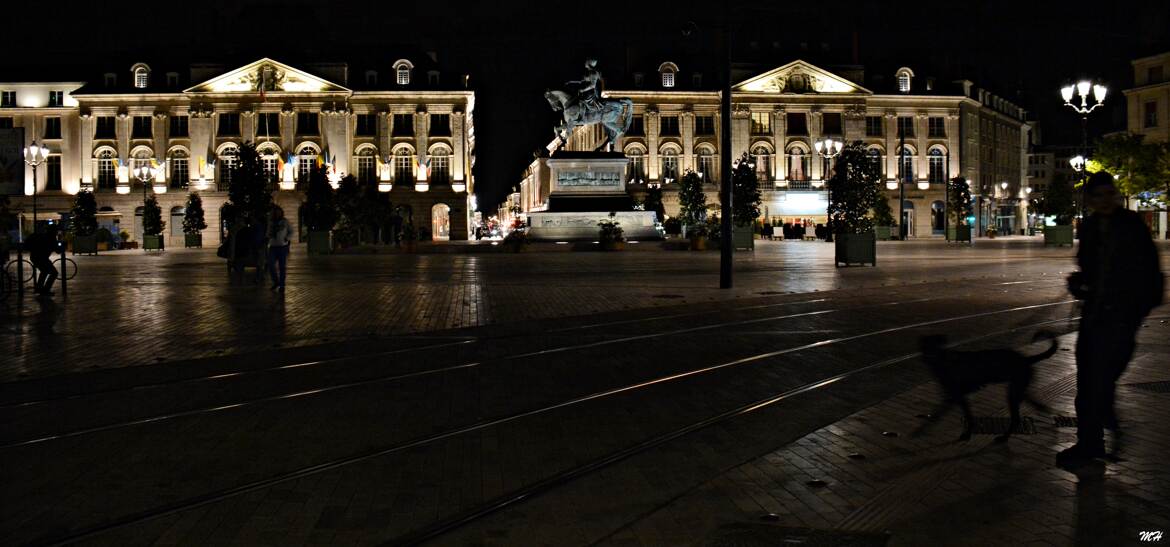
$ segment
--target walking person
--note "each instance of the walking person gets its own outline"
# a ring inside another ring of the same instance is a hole
[[[287,268],[287,261],[292,234],[291,228],[288,222],[284,217],[283,210],[278,206],[273,208],[271,221],[268,227],[268,257],[267,264],[273,284],[271,290],[284,292],[285,284]],[[279,265],[279,272],[276,270]]]
[[[1084,303],[1076,347],[1077,389],[1075,404],[1077,416],[1077,443],[1057,454],[1057,465],[1070,468],[1104,456],[1104,428],[1113,432],[1113,458],[1119,454],[1121,433],[1114,404],[1116,382],[1123,373],[1134,352],[1136,333],[1143,319],[1162,301],[1164,280],[1160,268],[1156,249],[1147,226],[1136,212],[1121,207],[1112,175],[1104,171],[1092,174],[1084,188],[1086,202],[1092,213],[1082,224],[1077,260],[1080,271],[1069,276],[1069,291]]]
[[[26,243],[29,249],[30,261],[36,269],[38,274],[34,281],[34,289],[36,294],[41,297],[53,296],[52,287],[58,276],[58,272],[52,262],[51,255],[54,250],[58,250],[57,228],[54,224],[46,227],[37,229],[35,233],[29,237]]]

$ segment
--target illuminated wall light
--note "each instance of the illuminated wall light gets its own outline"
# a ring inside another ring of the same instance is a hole
[[[917,184],[917,188],[920,190],[928,190],[931,184],[927,181],[919,181]]]
[[[461,193],[466,191],[466,184],[461,180],[457,180],[452,182],[451,187],[453,191],[457,193]]]
[[[415,192],[427,192],[429,189],[429,185],[426,181],[415,182]]]
[[[392,182],[386,181],[380,181],[378,185],[378,192],[390,192],[393,186]]]
[[[130,188],[128,184],[119,184],[116,188],[116,194],[130,194]]]

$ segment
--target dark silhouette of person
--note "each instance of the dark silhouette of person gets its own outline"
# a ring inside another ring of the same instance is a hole
[[[1075,404],[1077,416],[1077,443],[1057,454],[1057,464],[1065,467],[1075,467],[1104,456],[1104,428],[1113,431],[1113,457],[1120,451],[1120,429],[1114,405],[1116,383],[1134,353],[1136,333],[1142,321],[1162,300],[1164,282],[1156,249],[1147,226],[1136,212],[1121,207],[1112,175],[1104,171],[1092,174],[1084,186],[1086,203],[1093,213],[1082,223],[1077,260],[1080,271],[1069,276],[1069,291],[1084,303],[1076,347],[1077,389]]]
[[[52,262],[51,255],[54,250],[58,250],[57,237],[57,228],[54,224],[39,229],[26,240],[30,255],[30,261],[39,273],[34,280],[34,289],[38,296],[53,296],[52,287],[59,274]]]
[[[273,284],[270,290],[277,291],[284,291],[287,267],[287,261],[292,234],[291,226],[284,217],[283,210],[279,207],[274,207],[272,213],[272,221],[269,226],[268,237],[268,268]]]

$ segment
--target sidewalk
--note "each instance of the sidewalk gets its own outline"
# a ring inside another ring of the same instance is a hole
[[[1170,445],[1170,422],[1165,421],[1170,385],[1170,328],[1165,307],[1140,331],[1138,352],[1118,386],[1118,405],[1127,437],[1122,461],[1088,467],[1075,474],[1054,467],[1054,453],[1075,441],[1073,401],[1075,393],[1074,333],[1060,338],[1062,352],[1038,366],[1032,394],[1053,408],[1054,416],[1024,404],[1025,426],[1034,426],[1034,434],[1015,434],[1007,444],[994,443],[992,434],[977,434],[967,443],[954,441],[961,429],[957,409],[918,436],[911,435],[938,400],[936,387],[923,384],[820,429],[779,450],[730,469],[607,537],[601,544],[624,545],[774,545],[792,542],[830,545],[1137,545],[1142,531],[1170,532],[1170,475],[1165,464]],[[995,384],[970,399],[976,417],[998,417],[1006,422],[1005,387]]]

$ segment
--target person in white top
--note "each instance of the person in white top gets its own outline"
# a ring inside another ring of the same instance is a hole
[[[268,267],[273,283],[271,290],[284,292],[287,267],[287,261],[292,234],[291,228],[284,216],[283,210],[277,205],[272,211],[272,218],[268,230]],[[279,265],[279,272],[276,270]]]

